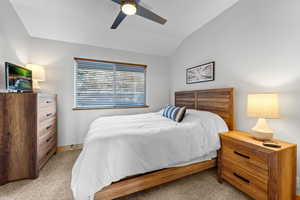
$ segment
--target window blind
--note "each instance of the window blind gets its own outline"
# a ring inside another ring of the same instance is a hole
[[[125,107],[144,106],[146,94],[145,87],[146,68],[142,66],[138,66],[114,63],[95,61],[83,60],[75,59],[75,85],[74,89],[75,95],[75,101],[74,103],[76,108],[95,108],[118,107]]]

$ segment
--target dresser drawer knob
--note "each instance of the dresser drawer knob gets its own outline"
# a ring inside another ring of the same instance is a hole
[[[52,103],[52,101],[46,101],[47,104]]]
[[[52,126],[53,125],[48,125],[50,126],[46,127],[47,130],[51,128]]]
[[[53,150],[49,150],[46,154],[47,157],[51,152]]]
[[[240,153],[236,151],[234,151],[235,155],[236,153],[237,155],[247,159],[250,159],[250,157],[241,153]]]
[[[48,113],[47,115],[46,113],[46,117],[48,117],[52,115],[52,113]]]
[[[249,184],[251,182],[249,180],[241,176],[236,173],[233,173],[234,176],[245,182]]]
[[[52,138],[53,137],[51,137],[47,139],[46,142],[48,143]]]

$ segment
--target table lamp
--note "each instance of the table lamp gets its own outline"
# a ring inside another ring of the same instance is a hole
[[[32,74],[33,86],[34,89],[40,89],[39,82],[44,81],[45,81],[45,71],[43,67],[39,65],[33,64],[28,64],[27,63],[26,68],[32,70]]]
[[[256,125],[251,129],[255,132],[252,132],[252,136],[256,139],[261,140],[269,140],[273,138],[274,131],[268,126],[266,119],[267,118],[269,119],[280,118],[278,100],[278,94],[271,93],[269,94],[249,94],[248,97],[247,110],[247,114],[250,118],[251,117],[259,118]]]

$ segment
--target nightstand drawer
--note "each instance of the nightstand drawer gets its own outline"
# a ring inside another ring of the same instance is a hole
[[[261,152],[258,152],[256,149],[247,147],[246,145],[242,145],[232,140],[224,138],[222,141],[222,152],[223,156],[230,160],[232,160],[247,168],[251,168],[256,169],[265,173],[268,174],[268,168],[269,170],[268,161],[268,155]]]
[[[268,188],[267,184],[260,181],[254,177],[254,176],[240,168],[236,166],[223,166],[222,177],[230,183],[253,198],[259,200],[267,200],[268,198],[267,191],[268,193]]]
[[[268,173],[268,171],[263,171],[256,168],[252,168],[248,166],[246,168],[245,165],[242,165],[238,162],[232,160],[228,160],[228,158],[224,156],[222,164],[225,168],[230,168],[232,166],[236,166],[233,168],[237,169],[241,169],[243,171],[247,172],[247,173],[252,175],[252,177],[265,184],[265,186],[267,186],[269,178]]]

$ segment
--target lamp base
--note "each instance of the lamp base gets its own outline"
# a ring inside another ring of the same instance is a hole
[[[33,89],[35,90],[39,90],[40,88],[39,82],[37,80],[33,80],[32,83]]]
[[[267,133],[255,132],[251,132],[251,136],[257,140],[264,141],[268,141],[272,139],[274,134],[272,133]]]
[[[263,118],[259,118],[256,125],[252,129],[254,132],[251,133],[254,138],[258,140],[264,141],[269,140],[273,138],[274,132],[268,125],[266,120]]]

